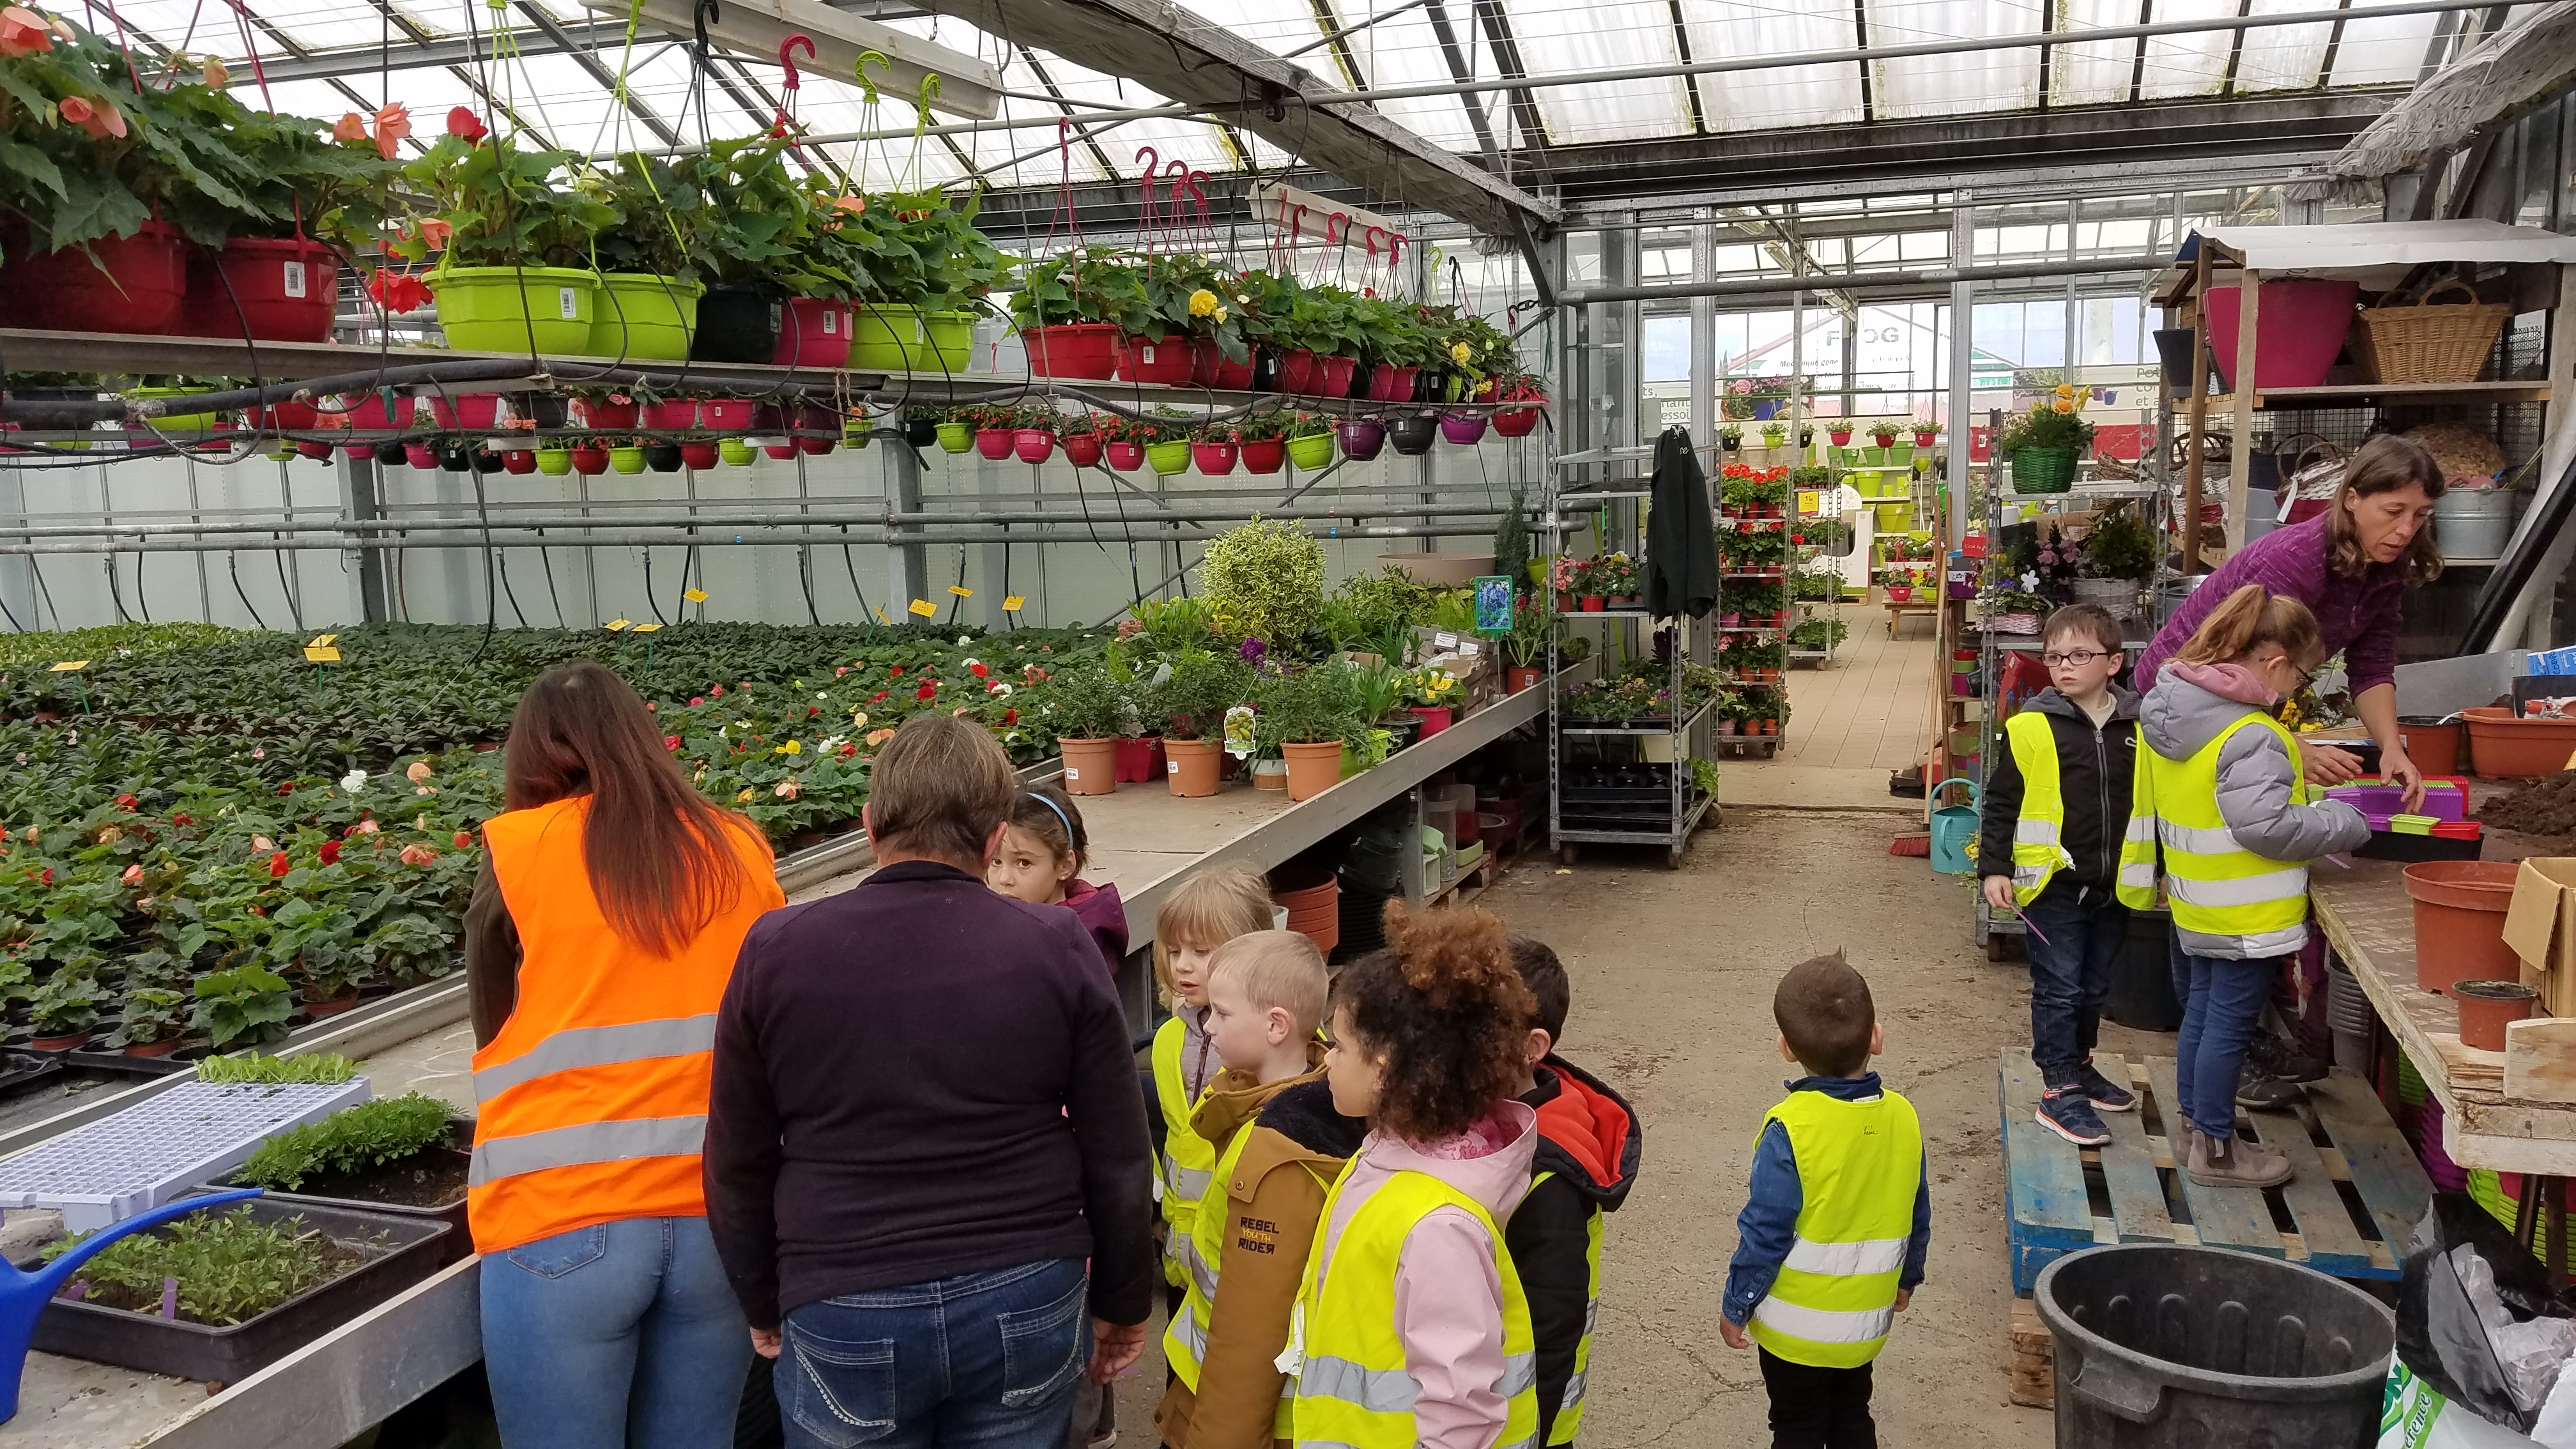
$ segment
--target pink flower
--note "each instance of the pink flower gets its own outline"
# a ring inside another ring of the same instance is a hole
[[[689,700],[690,707],[701,707],[707,702],[704,696],[696,696]]]
[[[138,864],[130,864],[121,875],[122,881],[129,886],[140,883],[143,877],[143,868]]]
[[[413,126],[406,107],[397,102],[381,108],[372,119],[372,127],[375,141],[381,157],[390,161],[395,156],[400,142],[412,134]]]
[[[432,864],[437,857],[434,850],[424,845],[412,844],[404,847],[399,856],[400,861],[406,865],[425,866]]]
[[[263,835],[255,835],[251,843],[253,853],[266,853],[274,851],[276,847],[270,839]]]
[[[378,833],[380,829],[379,823],[372,819],[361,819],[350,827],[347,834],[371,834]]]
[[[835,672],[835,677],[841,677],[846,675],[849,671],[849,666],[837,666]]]
[[[682,747],[682,737],[676,734],[664,736],[665,748],[676,752]]]
[[[345,142],[355,142],[367,140],[369,135],[366,118],[353,111],[347,113],[334,125],[333,132],[334,139]]]
[[[425,761],[416,761],[405,769],[406,778],[416,784],[424,783],[434,774],[432,767]]]
[[[489,134],[489,129],[474,113],[470,108],[461,105],[452,108],[447,117],[446,126],[447,134],[473,142],[478,142]]]
[[[780,798],[789,799],[797,798],[801,792],[801,787],[796,780],[781,780],[774,786],[773,793]]]
[[[0,57],[15,57],[52,50],[53,43],[43,19],[31,11],[19,6],[12,5],[0,10]]]

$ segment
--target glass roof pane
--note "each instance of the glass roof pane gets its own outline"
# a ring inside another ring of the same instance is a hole
[[[1863,118],[1859,65],[1834,64],[1710,74],[1696,77],[1706,124],[1713,132],[1852,122]],[[1786,9],[1765,0],[1680,0],[1694,60],[1850,49],[1857,45],[1855,25],[1849,9],[1805,11]]]
[[[1507,8],[1508,20],[1527,74],[1540,75],[1676,64],[1680,58],[1668,0],[1600,0],[1587,6],[1564,5],[1555,0],[1520,0]],[[1619,141],[1677,135],[1690,130],[1689,104],[1681,77],[1537,89],[1533,93],[1549,141],[1554,144]]]
[[[1277,54],[1310,46],[1324,37],[1311,5],[1283,5],[1273,0],[1195,0],[1188,8],[1200,17],[1242,39]],[[1319,77],[1339,79],[1329,48],[1318,46],[1293,59]],[[1340,24],[1355,24],[1367,18],[1370,7],[1367,0],[1343,0],[1336,8]],[[1401,0],[1385,0],[1390,5]]]
[[[2236,90],[2251,91],[2311,88],[2319,83],[2319,69],[2332,34],[2330,24],[2257,28],[2245,31],[2234,82]],[[2252,14],[2289,14],[2312,8],[2302,0],[2253,0]]]
[[[2050,102],[2054,105],[2089,105],[2124,102],[2130,99],[2137,51],[2136,40],[2109,40],[2058,47],[2052,53]],[[2070,33],[2135,23],[2139,8],[2129,0],[2067,0],[2061,13],[2061,27]]]
[[[1347,39],[1368,88],[1376,89],[1455,83],[1456,79],[1439,49],[1437,36],[1424,13],[1417,9],[1381,22]],[[1511,129],[1500,92],[1467,98],[1435,97],[1388,100],[1375,107],[1391,119],[1438,144],[1463,152],[1474,152],[1479,144],[1465,107],[1472,104],[1484,109],[1497,139],[1508,139]],[[1479,47],[1466,53],[1472,76],[1492,77],[1497,70]]]
[[[1876,113],[1882,119],[2033,108],[2038,102],[2038,51],[2014,49],[1886,60],[1874,64]],[[1998,37],[2038,31],[2042,13],[2036,0],[1867,0],[1872,43],[1892,46],[1954,39]]]
[[[2442,17],[2431,13],[2368,19],[2359,14],[2345,22],[2328,84],[2339,86],[2383,84],[2412,84],[2420,73],[2429,41]],[[2365,2],[2354,5],[2355,12],[2365,12],[2374,7]]]
[[[2221,87],[2233,38],[2228,32],[2215,30],[2182,35],[2153,37],[2145,42],[2144,65],[2139,94],[2142,99],[2151,100],[2216,94]],[[2157,21],[2217,20],[2234,17],[2238,10],[2238,0],[2162,0],[2155,12]]]

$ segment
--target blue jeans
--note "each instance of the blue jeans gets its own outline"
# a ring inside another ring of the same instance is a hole
[[[485,1360],[501,1437],[508,1449],[699,1449],[730,1444],[752,1350],[746,1325],[703,1217],[640,1217],[575,1229],[483,1257],[480,1285]]]
[[[2089,1057],[2097,1041],[2102,1005],[2109,992],[2111,968],[2124,942],[2131,910],[2100,892],[2087,893],[2063,879],[2053,882],[2020,913],[2034,929],[2025,938],[2032,980],[2032,1055],[2049,1087],[2073,1085],[2075,1069]]]
[[[804,1304],[788,1312],[775,1382],[789,1449],[847,1449],[864,1444],[889,1449],[974,1446],[978,1449],[1063,1449],[1074,1388],[1088,1361],[1092,1342],[1086,1264],[1069,1259],[1036,1262]]]
[[[2280,958],[2237,960],[2195,957],[2183,953],[2176,938],[2169,951],[2177,999],[2184,1005],[2176,1056],[2176,1083],[2179,1105],[2189,1124],[2216,1139],[2232,1137],[2240,1070],[2247,1046],[2255,1035],[2281,963]]]

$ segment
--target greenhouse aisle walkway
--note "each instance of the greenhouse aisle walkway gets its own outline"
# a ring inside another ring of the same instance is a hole
[[[1851,631],[1828,668],[1800,667],[1788,671],[1792,712],[1785,745],[1773,759],[1721,761],[1720,799],[1726,806],[1896,809],[1920,814],[1920,803],[1888,795],[1889,774],[1919,763],[1930,745],[1937,660],[1931,632],[1921,618],[1908,618],[1903,638],[1890,639],[1882,607],[1852,604],[1841,611]]]

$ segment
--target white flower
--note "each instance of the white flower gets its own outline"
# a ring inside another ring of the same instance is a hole
[[[339,782],[340,788],[353,795],[360,793],[363,789],[368,778],[368,773],[362,769],[353,768],[349,773],[341,778]]]
[[[829,696],[827,692],[817,691],[814,697],[817,701],[828,701]]]
[[[833,735],[820,740],[817,747],[819,751],[834,751],[847,742],[844,736]]]
[[[960,636],[956,642],[958,647],[969,647],[971,644],[971,638],[967,636]]]
[[[972,657],[968,657],[962,661],[961,667],[971,670],[975,666],[982,661]]]
[[[995,680],[989,686],[989,693],[996,695],[1006,696],[1014,692],[1014,687],[1005,681]]]
[[[2039,585],[2039,577],[2035,571],[2022,574],[2021,579],[2024,590],[2035,592]]]

